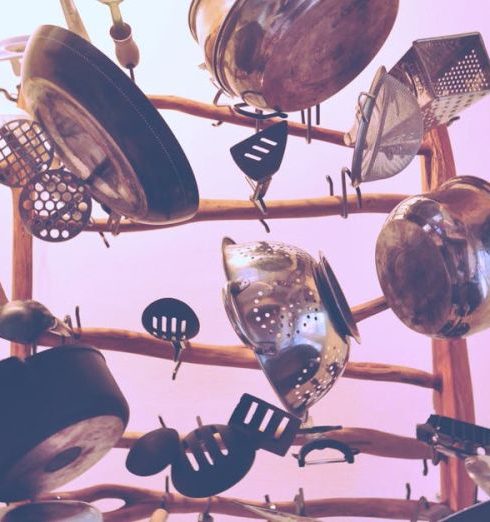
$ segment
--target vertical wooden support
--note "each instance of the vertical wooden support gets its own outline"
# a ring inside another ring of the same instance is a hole
[[[434,392],[434,405],[436,413],[474,423],[475,419],[472,385],[466,341],[462,338],[453,340],[432,340],[433,366],[433,373],[441,378],[441,389]],[[422,157],[422,183],[424,191],[433,190],[447,180],[457,175],[448,132],[446,126],[441,126],[429,132],[426,138],[431,152]],[[475,486],[466,473],[463,462],[458,459],[448,459],[448,463],[441,463],[441,501],[447,503],[451,509],[458,510],[473,503],[474,498]]]
[[[33,275],[33,260],[32,237],[25,229],[21,220],[18,210],[18,205],[20,189],[13,189],[13,251],[12,258],[13,262],[12,271],[12,299],[32,299]],[[31,354],[31,347],[16,343],[11,343],[11,355],[24,358]]]

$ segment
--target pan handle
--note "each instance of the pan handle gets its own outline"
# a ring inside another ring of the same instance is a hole
[[[304,467],[307,465],[329,463],[346,462],[350,464],[354,463],[354,456],[358,454],[359,450],[352,448],[346,444],[339,441],[327,438],[313,440],[303,445],[299,453],[300,454],[292,455],[297,458],[299,467]],[[342,460],[336,459],[328,459],[306,462],[306,458],[309,453],[315,450],[320,450],[328,448],[337,450],[342,453],[344,457]]]
[[[287,118],[287,114],[279,111],[275,111],[267,114],[262,113],[258,113],[246,110],[243,108],[249,106],[247,103],[243,102],[242,103],[238,103],[233,106],[234,111],[243,116],[249,117],[258,120],[265,120],[276,117],[283,118]]]

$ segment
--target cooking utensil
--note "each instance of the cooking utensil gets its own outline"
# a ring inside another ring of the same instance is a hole
[[[42,26],[32,35],[24,57],[22,79],[22,92],[27,106],[52,138],[58,154],[68,169],[89,185],[93,197],[121,216],[148,223],[165,223],[182,221],[195,214],[198,204],[198,191],[192,170],[182,149],[163,119],[136,85],[108,58],[88,42],[71,32],[55,26]]]
[[[276,510],[253,505],[233,499],[232,502],[236,504],[250,512],[261,517],[271,522],[322,522],[317,519],[312,518],[294,514],[290,513],[287,513]]]
[[[490,501],[480,503],[466,508],[443,519],[439,522],[482,522],[490,518]]]
[[[108,369],[102,354],[93,348],[85,345],[64,345],[41,352],[22,361],[13,357],[0,362],[0,407],[4,424],[0,433],[0,500],[6,502],[29,499],[58,488],[81,474],[103,457],[119,440],[128,422],[129,410],[127,403]]]
[[[486,494],[490,496],[490,455],[476,455],[465,458],[465,467],[468,474],[478,487],[483,490]]]
[[[153,302],[144,309],[142,316],[142,323],[146,331],[155,337],[171,342],[174,349],[174,360],[177,364],[174,370],[172,378],[175,379],[177,373],[181,363],[181,356],[182,352],[186,347],[186,342],[193,338],[198,334],[200,327],[199,319],[191,307],[182,301],[172,298],[162,298]]]
[[[335,463],[343,463],[345,462],[350,464],[354,463],[354,457],[360,452],[356,448],[352,448],[348,445],[336,440],[327,438],[321,438],[319,439],[315,439],[308,442],[302,446],[298,454],[293,455],[298,461],[298,467],[304,467],[307,465],[311,465]],[[313,451],[318,450],[322,450],[324,449],[333,449],[341,453],[344,457],[340,458],[328,458],[317,460],[306,460],[308,455]]]
[[[0,337],[7,340],[23,344],[34,344],[43,333],[48,332],[67,337],[71,337],[73,333],[64,322],[57,318],[42,304],[33,300],[14,300],[8,302],[0,307]]]
[[[236,164],[246,176],[253,190],[253,195],[249,198],[257,205],[264,215],[268,212],[263,201],[270,184],[272,176],[279,170],[284,155],[288,133],[288,126],[287,121],[281,121],[257,133],[243,141],[233,146],[230,150],[232,156]]]
[[[272,405],[261,399],[246,393],[242,395],[229,420],[228,425],[235,429],[240,431],[253,440],[256,447],[281,456],[285,455],[293,443],[295,437],[300,427],[301,422],[298,418]]]
[[[127,68],[132,72],[134,68],[138,65],[140,57],[139,50],[132,37],[132,30],[131,26],[123,21],[122,15],[119,6],[122,0],[98,0],[109,7],[113,24],[110,30],[110,35],[115,43],[116,56],[121,66]]]
[[[223,294],[224,303],[229,319],[238,335],[245,344],[252,347],[262,368],[281,401],[289,412],[301,418],[306,418],[308,408],[317,402],[327,393],[344,370],[349,354],[349,336],[359,339],[358,331],[345,298],[332,270],[322,254],[318,263],[306,252],[298,248],[276,242],[257,242],[238,244],[226,237],[223,241],[223,260],[227,281]]]
[[[440,186],[439,190],[423,195],[410,197],[399,204],[388,217],[379,235],[376,246],[376,265],[379,280],[388,304],[404,324],[416,331],[433,337],[446,338],[466,336],[490,326],[490,297],[487,289],[490,284],[490,270],[488,230],[490,226],[490,184],[479,178],[465,176],[451,179]]]
[[[463,110],[490,92],[490,61],[480,33],[469,33],[416,40],[412,46],[390,71],[392,75],[407,86],[417,98],[423,114],[425,132],[438,125],[449,123]]]
[[[201,426],[189,433],[181,442],[186,453],[182,452],[178,460],[173,463],[171,474],[173,484],[179,493],[189,497],[198,498],[219,494],[239,482],[249,471],[254,461],[255,455],[255,448],[252,441],[239,431],[229,426],[216,424]]]
[[[178,458],[178,455],[182,450],[181,442],[177,431],[173,429],[167,428],[162,423],[162,427],[147,433],[138,439],[131,448],[126,459],[126,467],[132,473],[139,476],[150,476],[159,473]]]
[[[60,3],[66,23],[69,30],[75,33],[82,38],[90,42],[90,39],[82,19],[78,10],[75,4],[74,0],[60,0]]]
[[[158,509],[154,511],[150,518],[149,522],[166,522],[169,516],[169,513],[163,508],[158,508]]]
[[[85,502],[77,501],[59,500],[61,501],[37,501],[28,503],[9,509],[7,513],[0,518],[0,522],[103,522],[103,517],[100,511],[93,506]]]
[[[1,117],[0,138],[0,182],[10,187],[19,187],[25,185],[27,181],[40,172],[48,169],[52,162],[54,154],[53,146],[47,136],[38,123],[21,114],[22,115],[5,115]]]
[[[87,185],[81,181],[70,172],[62,168],[39,173],[30,179],[22,190],[19,199],[19,213],[25,227],[33,236],[48,242],[61,242],[71,239],[83,231],[90,221],[92,206],[91,196]]]
[[[446,455],[462,458],[478,454],[481,449],[490,455],[490,430],[486,428],[445,416],[435,415],[431,415],[425,424],[417,425],[417,439],[434,447],[435,450]]]
[[[398,1],[386,2],[379,0],[353,3],[349,0],[295,0],[285,3],[281,0],[270,0],[265,3],[260,0],[193,0],[189,13],[189,25],[194,38],[204,50],[206,66],[214,79],[227,94],[240,97],[251,106],[287,112],[305,109],[326,100],[344,87],[366,67],[381,47],[393,26],[398,8]]]
[[[0,41],[0,61],[9,61],[16,76],[20,76],[21,70],[21,62],[29,36],[27,35],[22,35],[8,38]]]
[[[358,115],[358,129],[346,135],[345,140],[350,146],[355,141],[351,172],[352,186],[358,186],[363,182],[389,178],[401,172],[412,160],[419,150],[423,136],[423,127],[422,114],[416,98],[406,86],[386,72],[386,68],[382,67],[377,71],[374,81],[369,91],[364,97],[360,96]]]

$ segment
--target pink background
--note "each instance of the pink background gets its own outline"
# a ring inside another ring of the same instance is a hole
[[[258,222],[211,222],[110,238],[111,248],[107,251],[96,234],[84,234],[66,244],[52,245],[35,240],[35,297],[60,316],[73,312],[76,304],[81,306],[83,325],[143,331],[139,321],[144,306],[157,297],[175,296],[193,305],[201,320],[200,342],[232,345],[239,343],[226,317],[220,297],[224,278],[220,258],[220,239],[227,234],[239,242],[270,238],[302,247],[314,255],[324,250],[340,281],[351,306],[381,295],[374,264],[374,245],[385,215],[358,215],[343,221],[341,217],[270,221],[272,233],[267,236]],[[157,427],[157,415],[162,415],[168,425],[185,432],[194,428],[197,414],[207,423],[226,421],[240,395],[246,391],[278,403],[263,374],[257,371],[184,365],[175,383],[170,380],[172,362],[107,352],[107,360],[131,407],[130,431],[147,431]],[[267,492],[273,500],[292,500],[299,486],[304,486],[306,498],[361,496],[404,498],[406,481],[411,483],[413,499],[423,495],[436,500],[439,483],[439,469],[431,468],[428,477],[422,477],[422,462],[359,456],[355,464],[299,469],[290,454],[283,459],[261,451],[252,470],[244,480],[224,495],[260,500]],[[187,27],[188,1],[127,0],[122,6],[123,14],[132,27],[143,58],[135,73],[138,84],[147,93],[173,94],[209,102],[215,91],[206,73],[197,67],[204,60]],[[485,0],[402,0],[394,29],[376,58],[357,79],[323,105],[323,126],[344,131],[351,127],[358,93],[368,88],[377,66],[391,67],[415,39],[479,30],[490,47],[490,3]],[[409,436],[415,435],[415,423],[423,422],[432,411],[430,390],[402,385],[342,379],[311,412],[316,423],[372,428]],[[192,162],[202,198],[247,199],[250,190],[228,153],[230,146],[252,134],[250,130],[225,124],[213,129],[211,122],[167,111],[164,115]],[[333,175],[337,193],[340,189],[340,168],[351,163],[351,151],[319,142],[308,145],[300,138],[290,138],[281,171],[274,179],[268,197],[275,200],[326,196],[325,174]],[[430,340],[407,330],[390,311],[360,324],[362,346],[353,345],[350,360],[393,363],[431,370]],[[458,172],[488,178],[488,138],[490,130],[490,96],[466,111],[450,131]],[[2,12],[0,38],[29,33],[42,23],[65,25],[57,0],[37,2],[9,2]],[[64,490],[111,482],[158,489],[163,487],[164,474],[145,479],[129,475],[124,466],[125,450],[115,450]],[[473,335],[469,343],[478,424],[490,426],[490,411],[487,407],[490,333]],[[113,58],[108,9],[96,1],[78,0],[78,5],[93,43]],[[1,221],[0,280],[10,293],[11,206],[8,188],[0,189],[0,215]],[[395,179],[362,186],[365,192],[419,193],[420,187],[419,168],[417,159]],[[7,64],[0,64],[0,85],[11,88],[16,82]],[[197,515],[174,515],[172,521],[197,520]],[[12,106],[1,100],[0,112],[12,112]],[[8,356],[8,343],[1,342],[3,356]],[[218,515],[216,520],[232,520]]]

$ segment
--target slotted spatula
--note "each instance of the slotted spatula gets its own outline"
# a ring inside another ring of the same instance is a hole
[[[182,301],[174,298],[162,298],[153,302],[144,309],[142,316],[142,324],[146,331],[155,337],[161,339],[171,342],[175,351],[173,360],[177,363],[172,375],[174,381],[181,363],[181,353],[186,347],[186,342],[194,337],[198,334],[200,327],[199,319],[191,307]]]
[[[257,133],[243,141],[231,147],[230,152],[236,164],[246,176],[254,191],[250,198],[265,216],[267,210],[263,200],[269,186],[272,176],[279,170],[284,154],[287,141],[288,131],[288,126],[287,121],[281,121]]]
[[[273,405],[263,400],[249,394],[245,392],[242,396],[238,404],[231,415],[228,425],[242,432],[255,442],[257,448],[263,449],[280,456],[284,456],[292,444],[295,436],[299,429],[301,423],[300,419]]]

